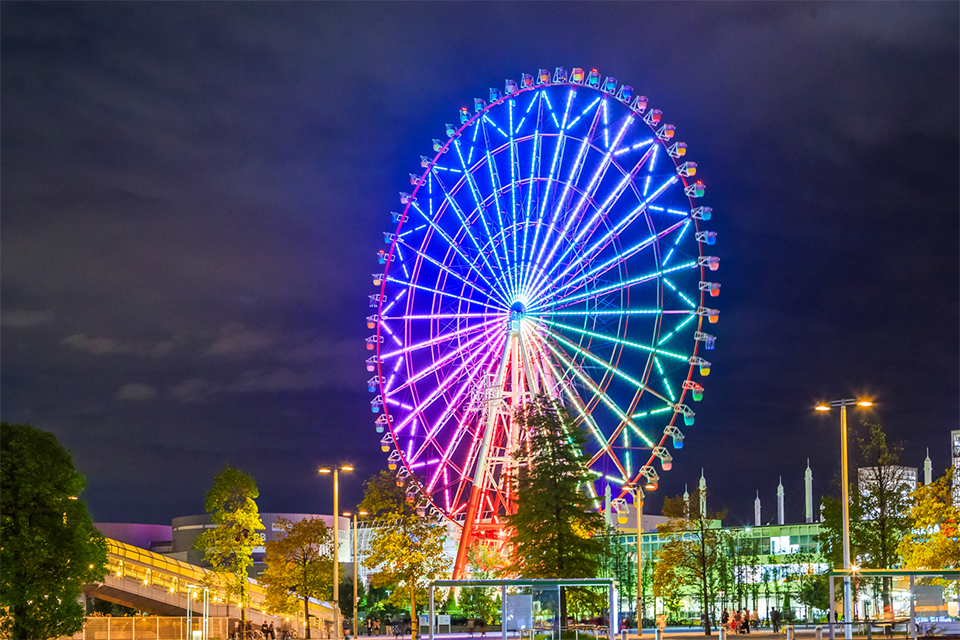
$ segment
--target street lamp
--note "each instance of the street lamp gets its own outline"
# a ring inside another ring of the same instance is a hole
[[[353,638],[358,637],[358,546],[357,523],[357,515],[364,516],[368,513],[364,511],[359,511],[353,514]],[[342,514],[348,517],[352,515],[349,511]]]
[[[843,562],[843,569],[848,572],[844,577],[844,638],[848,640],[852,639],[851,611],[851,583],[849,572],[851,568],[849,528],[849,487],[848,464],[846,407],[854,405],[868,407],[872,405],[870,401],[858,399],[844,399],[827,402],[819,402],[814,409],[818,411],[828,411],[833,407],[840,407],[841,437],[841,472],[842,494],[841,504],[842,508]]]
[[[339,519],[338,496],[339,489],[338,476],[338,471],[353,472],[353,465],[345,464],[338,467],[320,467],[319,473],[324,474],[333,473],[333,539],[334,543],[333,556],[333,598],[334,622],[334,639],[339,640],[341,633],[339,611],[339,538],[338,524]],[[307,620],[307,632],[309,635],[309,620]]]

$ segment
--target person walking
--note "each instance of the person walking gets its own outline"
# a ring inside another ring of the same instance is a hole
[[[750,613],[748,609],[744,609],[743,622],[744,631],[745,635],[750,633],[750,626],[751,620]]]
[[[725,628],[729,629],[729,625],[730,615],[727,609],[724,608],[721,615],[721,626]]]
[[[771,610],[770,616],[771,624],[774,633],[780,633],[780,614],[775,608]]]

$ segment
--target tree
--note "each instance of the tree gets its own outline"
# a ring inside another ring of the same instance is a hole
[[[652,576],[653,580],[652,589],[654,597],[662,600],[671,617],[675,617],[682,605],[682,591],[685,584],[681,573],[676,571],[669,564],[658,561],[654,567]]]
[[[416,603],[426,604],[428,592],[423,583],[428,580],[436,579],[446,574],[450,562],[444,553],[444,543],[447,529],[442,525],[415,514],[383,511],[371,542],[371,552],[366,560],[367,566],[376,568],[372,578],[373,587],[391,585],[395,587],[386,600],[398,606],[409,596],[412,638],[417,638]]]
[[[714,520],[719,520],[726,516],[724,512],[700,512],[700,490],[696,489],[687,500],[680,497],[665,498],[662,514],[670,519],[658,527],[658,534],[669,539],[659,550],[659,570],[676,572],[686,584],[694,584],[701,606],[701,613],[706,615],[704,629],[705,635],[712,635],[711,613],[713,608],[718,579],[717,565],[719,556],[723,551],[721,531],[712,525]]]
[[[61,446],[53,435],[25,424],[0,423],[0,547],[0,608],[6,613],[0,620],[0,634],[8,638],[45,639],[71,635],[83,629],[84,605],[79,603],[82,585],[102,580],[106,572],[106,540],[93,525],[85,504],[79,497],[86,485],[83,476],[76,471],[70,453]]]
[[[957,541],[960,521],[960,501],[956,498],[960,487],[960,466],[947,469],[944,475],[929,485],[920,486],[914,491],[911,509],[909,514],[910,528],[899,544],[898,551],[902,557],[905,568],[922,569],[960,568],[960,545]],[[960,583],[955,581],[942,582],[956,596],[960,590]]]
[[[459,593],[457,599],[458,605],[465,617],[472,618],[476,618],[484,620],[489,620],[494,610],[495,602],[488,589],[483,587],[464,587],[459,589]]]
[[[265,587],[266,605],[270,610],[292,614],[296,607],[296,595],[302,599],[308,639],[310,635],[308,598],[325,599],[332,589],[333,556],[331,531],[320,518],[310,518],[292,522],[279,517],[275,522],[274,528],[283,532],[283,536],[265,544],[267,568],[259,580]]]
[[[585,437],[562,408],[540,398],[520,409],[514,417],[528,446],[522,447],[515,453],[518,469],[515,484],[517,512],[506,517],[507,524],[512,529],[513,557],[508,570],[528,578],[570,579],[595,577],[603,550],[603,518],[582,489],[592,478],[584,460]],[[560,613],[562,621],[566,619],[564,589],[560,591]]]
[[[374,519],[392,514],[411,515],[417,514],[413,501],[407,498],[408,492],[412,496],[415,490],[414,482],[410,477],[405,481],[399,481],[388,471],[383,470],[379,475],[373,476],[364,483],[364,497],[357,510],[366,512],[368,518]]]
[[[910,511],[909,485],[906,469],[899,465],[902,445],[896,442],[888,442],[882,425],[863,422],[858,431],[859,458],[858,481],[850,489],[849,502],[851,562],[855,561],[862,567],[880,569],[894,568],[900,561],[898,547],[901,539],[909,532],[910,522],[907,515]],[[842,566],[842,523],[840,502],[825,498],[825,521],[821,529],[821,537],[835,566]],[[892,578],[887,577],[882,580],[882,598],[884,609],[891,605]]]
[[[242,629],[246,627],[246,608],[248,604],[248,568],[253,565],[252,555],[254,548],[263,545],[264,536],[260,532],[264,529],[255,500],[259,494],[255,481],[250,475],[226,465],[222,472],[215,477],[213,486],[206,494],[205,507],[216,527],[205,531],[196,540],[195,547],[204,552],[204,560],[210,564],[215,574],[207,581],[224,588],[227,597],[236,596],[240,608]]]

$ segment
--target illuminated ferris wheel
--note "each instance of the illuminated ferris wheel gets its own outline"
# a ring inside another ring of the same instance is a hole
[[[515,408],[537,394],[556,397],[588,435],[590,464],[597,478],[585,491],[622,497],[628,484],[656,487],[659,469],[669,470],[673,460],[666,441],[679,450],[684,440],[679,426],[694,424],[693,402],[702,399],[703,387],[694,377],[709,375],[710,365],[700,352],[713,349],[715,337],[706,331],[720,313],[706,304],[721,288],[712,278],[720,259],[708,254],[717,233],[700,228],[712,211],[699,203],[705,189],[672,126],[628,86],[592,70],[558,68],[520,77],[460,110],[458,124],[447,124],[445,138],[432,140],[433,154],[421,156],[421,173],[413,174],[384,240],[370,304],[376,313],[367,317],[371,406],[389,465],[402,478],[412,477],[419,493],[409,497],[463,527],[455,574],[461,573],[470,540],[501,534],[501,516],[515,510],[511,493],[512,455],[523,438],[512,418]]]

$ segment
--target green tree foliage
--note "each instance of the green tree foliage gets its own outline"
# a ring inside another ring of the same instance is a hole
[[[564,411],[541,399],[527,405],[518,412],[516,419],[530,446],[521,448],[516,457],[519,467],[516,483],[517,511],[507,517],[507,523],[512,530],[513,558],[508,570],[527,578],[551,578],[555,579],[596,577],[603,548],[603,519],[582,488],[591,478],[583,458],[585,436]]]
[[[677,497],[665,499],[662,514],[670,519],[658,527],[658,535],[668,539],[658,552],[658,571],[674,571],[684,584],[695,586],[701,606],[701,613],[706,613],[705,635],[712,635],[712,615],[719,577],[717,569],[718,559],[724,549],[722,531],[712,526],[712,521],[723,519],[725,512],[713,512],[701,513],[700,508],[700,492],[698,488],[690,494],[689,500]]]
[[[486,620],[490,620],[495,610],[495,601],[489,589],[481,587],[464,587],[459,589],[457,597],[458,605],[465,617]]]
[[[619,600],[618,606],[619,610],[624,611],[630,608],[627,603],[631,606],[636,603],[636,571],[637,567],[635,554],[631,554],[626,546],[620,543],[620,535],[614,528],[608,528],[602,539],[603,543],[603,550],[599,573],[599,577],[611,577],[617,580],[618,586],[617,593]],[[647,558],[647,563],[651,559]]]
[[[950,467],[943,476],[930,484],[918,487],[914,492],[909,518],[910,528],[898,545],[898,551],[906,568],[923,569],[960,568],[960,502],[956,499],[960,488],[960,467]],[[949,593],[958,594],[960,584],[956,580],[943,583]]]
[[[851,560],[866,568],[882,569],[896,567],[901,560],[898,550],[900,542],[910,531],[910,503],[908,479],[904,468],[899,465],[902,447],[899,443],[888,442],[882,425],[863,422],[858,430],[857,438],[859,455],[852,466],[858,468],[859,474],[851,474],[850,499],[849,503]],[[839,500],[824,497],[824,522],[821,527],[820,540],[822,549],[835,567],[842,567],[842,506]],[[891,578],[883,578],[882,598],[885,607],[891,604]]]
[[[682,574],[674,570],[672,566],[664,562],[657,562],[652,571],[652,590],[654,597],[660,599],[673,618],[681,608],[683,591],[685,584]]]
[[[347,575],[341,579],[339,589],[340,597],[339,604],[342,615],[346,618],[352,619],[354,615],[353,586],[354,584],[352,575]],[[361,612],[365,611],[366,587],[362,580],[357,582],[357,596],[358,608]]]
[[[512,531],[513,555],[511,564],[505,570],[528,578],[548,578],[559,579],[596,577],[603,551],[603,518],[583,489],[592,477],[584,461],[585,436],[563,409],[543,397],[518,410],[515,419],[528,446],[522,447],[515,453],[518,469],[515,485],[517,512],[506,516],[506,522]],[[566,588],[561,588],[559,605],[561,622],[567,619]]]
[[[414,514],[385,512],[380,516],[371,544],[371,552],[366,561],[367,566],[376,568],[372,578],[373,587],[391,585],[395,588],[388,597],[388,601],[401,607],[406,600],[410,605],[412,637],[417,637],[417,625],[416,604],[426,604],[428,593],[425,582],[445,576],[450,562],[443,550],[446,533],[445,526]]]
[[[414,489],[413,481],[409,478],[406,482],[398,481],[391,472],[383,470],[380,474],[368,479],[364,485],[364,497],[357,510],[367,512],[367,518],[374,519],[389,515],[414,515],[416,511],[414,502],[407,499],[407,494]]]
[[[71,635],[81,630],[84,618],[84,605],[79,603],[82,585],[102,580],[106,572],[106,541],[94,527],[84,502],[78,498],[85,485],[84,477],[75,470],[71,455],[61,446],[53,435],[28,425],[0,423],[0,567],[0,606],[5,614],[0,620],[0,635],[15,639],[45,639]]]
[[[292,614],[297,607],[297,596],[302,600],[305,619],[309,618],[308,598],[329,599],[332,590],[333,554],[332,532],[320,518],[304,519],[294,522],[279,518],[275,522],[274,528],[283,532],[283,536],[265,543],[267,568],[259,579],[265,589],[266,605],[269,610]],[[309,638],[310,629],[308,620],[307,633]]]
[[[211,515],[212,522],[219,526],[207,530],[196,539],[195,547],[204,552],[204,560],[210,564],[214,573],[208,582],[223,588],[228,598],[236,596],[241,612],[241,623],[246,626],[246,609],[249,605],[248,582],[248,569],[253,563],[252,555],[254,548],[264,545],[264,536],[259,532],[264,530],[256,502],[259,492],[255,481],[250,475],[226,465],[222,472],[215,477],[213,486],[206,494],[205,508]]]
[[[829,597],[829,589],[828,578],[826,574],[816,574],[809,577],[809,579],[802,581],[798,593],[798,600],[803,604],[811,608],[826,611],[830,610]]]

